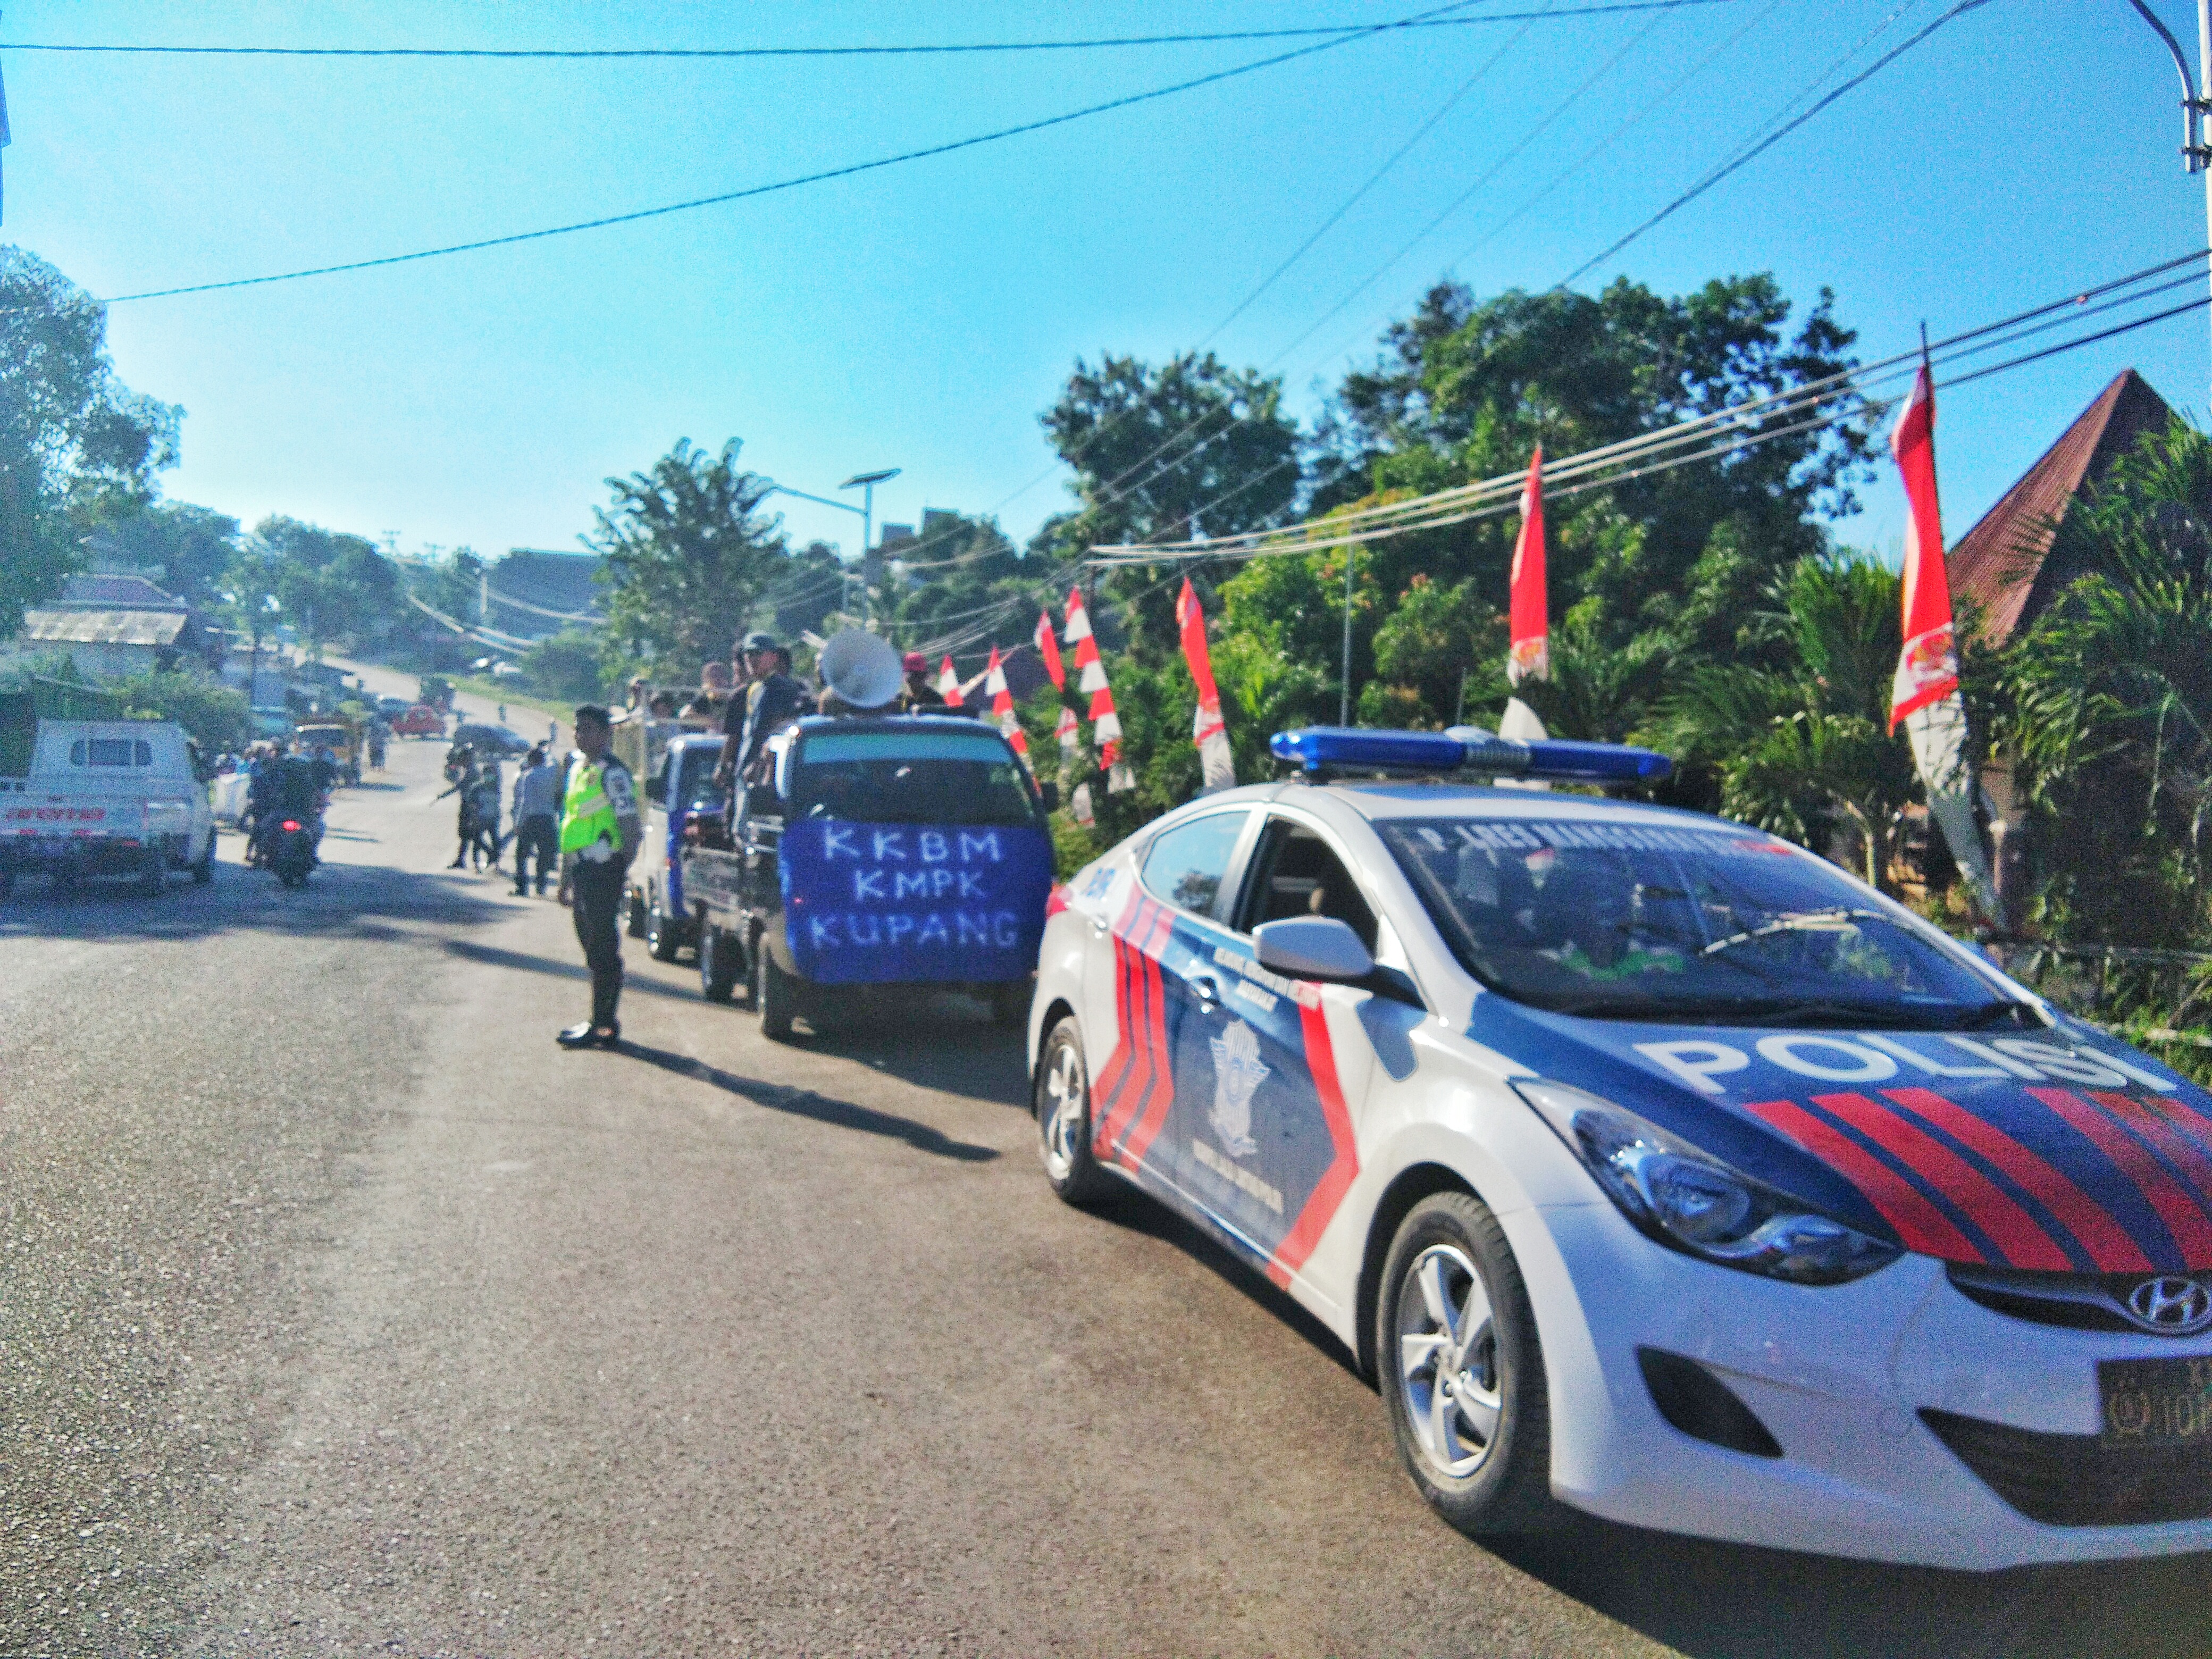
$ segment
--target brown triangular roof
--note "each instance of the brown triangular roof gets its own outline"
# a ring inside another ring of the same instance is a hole
[[[1984,637],[2003,644],[2029,623],[2081,571],[2057,569],[2050,558],[2057,524],[2073,501],[2148,429],[2164,428],[2173,417],[2165,401],[2130,368],[2118,374],[2067,430],[1951,550],[1947,563],[1953,595],[1979,608]]]

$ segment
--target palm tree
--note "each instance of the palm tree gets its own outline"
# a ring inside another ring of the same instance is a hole
[[[2057,525],[2046,568],[2082,571],[2002,657],[2003,716],[1997,732],[2044,828],[2035,839],[2043,875],[2040,921],[2058,932],[2136,944],[2203,945],[2212,927],[2212,860],[2208,860],[2208,811],[2212,811],[2212,441],[2177,418],[2168,428],[2147,434]]]
[[[1753,619],[1776,665],[1711,663],[1688,670],[1675,692],[1663,699],[1650,736],[1685,763],[1709,767],[1718,779],[1723,812],[1808,845],[1817,845],[1826,830],[1839,823],[1853,833],[1869,884],[1885,888],[1897,822],[1917,788],[1913,763],[1905,738],[1887,730],[1890,687],[1899,647],[1899,576],[1869,555],[1844,552],[1802,559],[1783,573],[1768,591],[1776,608]]]

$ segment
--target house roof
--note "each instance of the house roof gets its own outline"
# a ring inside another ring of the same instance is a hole
[[[134,574],[80,574],[66,576],[56,605],[64,608],[82,606],[136,611],[185,611],[185,604],[144,577]]]
[[[189,622],[185,611],[99,609],[33,609],[25,611],[21,639],[26,643],[141,646],[164,648],[173,647]]]
[[[2051,556],[2057,523],[2072,503],[2146,430],[2166,426],[2173,416],[2166,402],[2130,368],[2116,377],[2045,453],[1950,550],[1947,566],[1954,597],[1972,600],[1981,612],[1983,633],[1993,643],[2004,643],[2022,629],[2081,571],[2059,568]]]

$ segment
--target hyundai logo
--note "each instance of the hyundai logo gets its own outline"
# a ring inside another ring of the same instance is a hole
[[[2127,1307],[2136,1322],[2146,1328],[2163,1334],[2186,1335],[2212,1325],[2212,1292],[2195,1279],[2175,1275],[2147,1279],[2138,1283],[2127,1296]]]

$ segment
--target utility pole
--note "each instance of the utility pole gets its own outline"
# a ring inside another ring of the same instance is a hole
[[[1345,550],[1346,562],[1344,620],[1342,641],[1342,669],[1340,725],[1351,726],[1349,701],[1352,669],[1352,626],[1357,543],[1347,544]]]
[[[2172,33],[2143,0],[2128,1],[2166,46],[2183,87],[2184,138],[2182,154],[2186,173],[2205,174],[2208,242],[2212,240],[2212,147],[2207,144],[2207,116],[2212,113],[2212,105],[2198,88],[2212,94],[2212,0],[2197,0],[2199,47],[2197,69],[2194,76],[2185,52]]]

